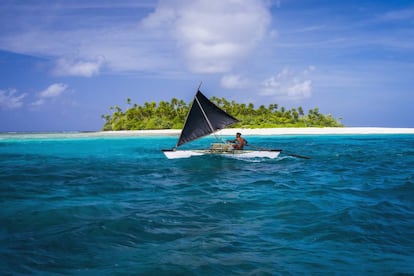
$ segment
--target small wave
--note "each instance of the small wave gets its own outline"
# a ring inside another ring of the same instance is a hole
[[[31,139],[0,143],[0,193],[3,249],[1,263],[4,274],[127,274],[133,271],[173,274],[251,274],[263,272],[287,274],[316,274],[334,270],[340,274],[413,274],[412,260],[414,244],[412,238],[414,185],[412,169],[414,162],[412,153],[413,137],[408,136],[370,141],[353,141],[350,136],[320,137],[264,137],[271,148],[276,146],[312,156],[312,162],[283,154],[275,159],[244,159],[238,160],[217,156],[204,156],[179,160],[167,160],[157,148],[171,143],[172,138],[143,139],[81,139],[63,138],[58,141]]]

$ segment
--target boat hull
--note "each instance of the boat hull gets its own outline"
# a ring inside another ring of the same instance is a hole
[[[242,150],[220,151],[208,149],[204,150],[162,150],[165,156],[169,159],[175,159],[188,158],[196,156],[208,155],[229,157],[236,158],[266,158],[273,159],[278,157],[281,151],[282,150]]]

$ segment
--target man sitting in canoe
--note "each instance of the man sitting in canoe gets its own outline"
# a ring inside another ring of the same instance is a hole
[[[233,145],[233,148],[239,150],[243,150],[244,146],[248,144],[247,140],[241,137],[241,133],[237,132],[239,133],[236,133],[236,139],[228,141],[236,144]]]

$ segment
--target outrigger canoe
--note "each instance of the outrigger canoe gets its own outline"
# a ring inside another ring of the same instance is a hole
[[[175,147],[171,149],[163,149],[162,151],[168,159],[189,158],[194,156],[211,155],[215,155],[231,157],[250,158],[277,158],[282,150],[263,149],[257,150],[242,150],[234,149],[234,144],[221,142],[219,138],[216,135],[217,143],[212,143],[208,149],[201,149],[179,150],[178,147],[199,138],[209,135],[214,134],[218,131],[238,122],[238,120],[220,108],[212,102],[200,92],[200,86],[195,96],[178,140]]]

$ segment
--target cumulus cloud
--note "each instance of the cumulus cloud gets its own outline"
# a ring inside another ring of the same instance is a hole
[[[285,68],[280,72],[273,76],[265,80],[262,84],[261,94],[268,96],[274,96],[292,99],[299,100],[299,99],[308,98],[311,96],[312,88],[312,81],[308,78],[310,78],[310,73],[315,70],[315,66],[309,66],[308,68],[299,73]]]
[[[49,86],[44,90],[38,93],[38,100],[32,103],[31,105],[34,106],[39,106],[45,104],[47,99],[51,99],[56,98],[60,96],[68,90],[68,85],[61,83],[56,83]]]
[[[100,69],[103,63],[103,58],[100,58],[93,61],[71,60],[61,58],[57,60],[55,68],[53,72],[55,75],[62,76],[70,76],[91,77],[99,74]]]
[[[86,4],[78,3],[71,5],[57,5],[24,3],[14,7],[21,24],[12,28],[0,37],[0,48],[8,51],[36,56],[53,61],[52,74],[60,76],[92,77],[99,74],[103,67],[114,72],[144,71],[149,72],[165,72],[228,73],[249,56],[269,31],[271,20],[270,8],[271,0],[161,0],[157,2],[151,1],[143,4],[138,1],[124,2],[116,2],[109,4],[94,2],[95,9],[120,9],[120,13],[96,16]],[[16,20],[11,15],[5,20]],[[145,14],[151,7],[154,12]],[[66,14],[63,23],[61,14]],[[40,12],[45,16],[34,16]],[[125,16],[126,12],[132,16]]]
[[[68,86],[68,85],[61,83],[57,83],[50,85],[48,88],[40,92],[39,94],[41,98],[48,98],[57,97],[67,90]]]
[[[0,90],[0,109],[6,110],[15,109],[19,108],[23,106],[23,98],[25,98],[27,94],[26,93],[18,94],[16,89],[11,89],[9,90]]]
[[[158,8],[141,23],[148,28],[165,28],[169,34],[174,38],[190,70],[194,72],[205,73],[217,73],[230,71],[241,59],[245,58],[263,37],[271,21],[271,17],[265,2],[261,0],[214,0],[210,1],[194,0],[165,0],[159,2]]]
[[[242,89],[246,88],[249,84],[249,80],[246,79],[239,75],[236,75],[232,74],[230,75],[226,75],[221,78],[221,86],[228,89]]]

